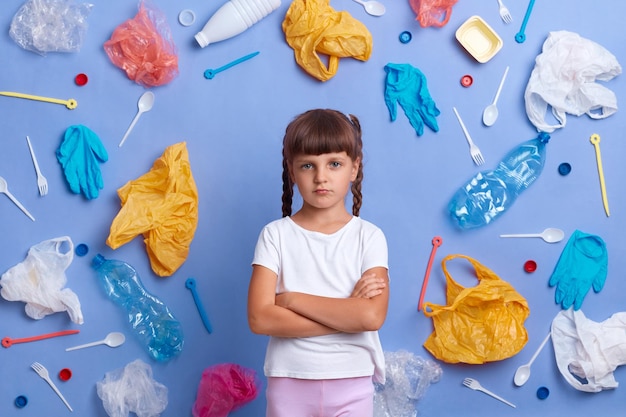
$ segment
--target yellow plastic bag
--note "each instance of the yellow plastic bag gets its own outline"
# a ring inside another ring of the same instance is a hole
[[[336,74],[340,58],[351,57],[363,61],[367,61],[371,55],[373,42],[372,37],[366,26],[345,11],[337,12],[329,4],[329,0],[293,0],[287,12],[282,27],[287,42],[294,51],[296,62],[309,74],[321,81],[326,81]],[[328,66],[326,67],[317,53],[328,55]]]
[[[153,271],[160,276],[170,276],[185,262],[196,229],[198,218],[198,191],[191,171],[186,142],[170,145],[154,163],[151,170],[136,180],[130,181],[118,190],[118,195],[121,201],[122,207],[112,223],[106,244],[114,250],[127,243],[139,234],[143,234],[146,247]]]
[[[447,284],[446,306],[424,303],[424,314],[433,319],[434,331],[424,343],[424,347],[438,359],[448,363],[480,364],[505,359],[513,356],[519,352],[527,342],[528,338],[524,323],[530,312],[527,302],[509,283],[500,279],[495,273],[472,258],[462,255],[449,255],[441,261]],[[446,262],[455,258],[467,259],[474,268],[479,282],[477,286],[464,288],[452,279],[446,267]]]

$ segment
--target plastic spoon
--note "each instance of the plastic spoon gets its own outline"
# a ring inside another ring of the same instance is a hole
[[[8,185],[6,181],[3,177],[0,177],[0,193],[2,193],[6,194],[9,199],[22,210],[24,214],[25,214],[33,221],[35,221],[35,219],[25,207],[10,193],[8,189]]]
[[[503,234],[499,236],[503,238],[518,237],[537,237],[542,238],[545,242],[550,243],[556,243],[561,241],[564,237],[564,233],[562,230],[554,228],[546,228],[543,232],[536,234]]]
[[[125,340],[124,334],[119,332],[111,332],[102,340],[81,345],[75,346],[76,347],[67,348],[66,351],[70,351],[85,348],[99,345],[104,344],[110,347],[117,347],[123,344]]]
[[[532,364],[536,358],[550,338],[551,334],[549,333],[532,357],[528,363],[519,367],[516,372],[514,376],[514,382],[516,386],[521,386],[525,384],[528,380],[531,372],[530,368]]]
[[[152,109],[154,102],[154,94],[150,91],[146,91],[148,92],[143,93],[138,102],[138,111],[132,122],[118,146],[120,147],[123,145],[131,131],[141,115],[142,114]]]
[[[386,10],[385,6],[381,3],[375,0],[364,1],[362,0],[352,0],[362,5],[367,13],[373,16],[381,16],[385,14]]]
[[[483,123],[487,126],[492,126],[495,122],[498,116],[497,102],[509,70],[509,65],[506,68],[495,96],[493,102],[484,109],[483,114]]]

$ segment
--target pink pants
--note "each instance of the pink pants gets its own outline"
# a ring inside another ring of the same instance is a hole
[[[371,377],[364,377],[328,380],[311,380],[277,377],[269,377],[266,393],[267,401],[267,410],[266,417],[373,417],[373,409],[374,387]]]

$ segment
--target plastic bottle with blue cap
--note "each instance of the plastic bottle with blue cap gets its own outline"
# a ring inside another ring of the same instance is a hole
[[[199,45],[203,48],[210,44],[231,38],[243,32],[278,8],[281,4],[281,0],[230,0],[224,4],[216,11],[205,25],[202,30],[194,36]]]
[[[488,224],[501,215],[515,202],[520,193],[527,189],[538,178],[542,171],[545,163],[545,146],[551,137],[546,133],[542,131],[536,138],[522,143],[508,153],[493,171],[482,171],[477,174],[455,193],[448,206],[450,214],[455,224],[462,229],[470,229],[480,227]]]

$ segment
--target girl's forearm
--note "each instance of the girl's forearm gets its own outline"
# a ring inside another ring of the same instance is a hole
[[[254,333],[278,337],[311,337],[337,333],[338,331],[294,312],[288,309],[275,305],[267,305],[261,313],[249,317],[249,323],[251,328]]]

